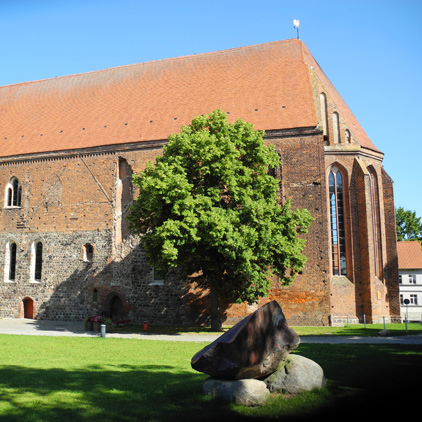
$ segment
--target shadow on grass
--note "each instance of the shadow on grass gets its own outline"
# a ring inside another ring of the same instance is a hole
[[[170,367],[152,365],[137,367],[126,365],[119,365],[114,369],[109,365],[69,371],[59,369],[36,369],[17,366],[9,366],[0,368],[0,385],[1,391],[0,420],[9,422],[38,421],[150,421],[193,421],[218,419],[223,415],[233,421],[240,420],[227,403],[207,399],[202,393],[202,385],[205,378],[202,374],[183,372],[174,373]]]
[[[311,413],[281,416],[283,409],[279,414],[277,406],[284,406],[286,399],[274,399],[261,409],[243,410],[222,401],[210,399],[202,395],[202,387],[206,375],[177,369],[170,365],[154,365],[100,364],[68,370],[57,368],[41,369],[10,365],[0,367],[0,420],[9,422],[92,421],[110,422],[139,421],[192,421],[223,420],[238,421],[279,420],[288,421],[313,420],[337,420],[346,416],[359,418],[371,416],[386,417],[400,410],[408,414],[419,404],[414,382],[419,382],[422,371],[422,346],[382,345],[331,345],[301,344],[295,353],[316,361],[323,369],[328,382],[325,405],[322,409],[317,405]],[[303,406],[305,410],[308,404],[305,400]]]
[[[386,417],[396,413],[411,414],[419,407],[420,395],[420,389],[416,387],[420,385],[422,373],[422,345],[407,345],[345,344],[337,345],[321,344],[317,345],[301,344],[296,352],[315,361],[324,369],[328,387],[332,396],[331,404],[321,412],[327,416],[333,416],[339,413],[353,417],[365,417],[369,416]]]

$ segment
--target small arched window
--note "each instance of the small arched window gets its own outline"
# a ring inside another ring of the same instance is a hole
[[[346,248],[345,230],[344,205],[343,188],[344,190],[342,173],[334,166],[329,175],[329,195],[330,217],[331,242],[332,254],[332,269],[333,275],[347,275]]]
[[[93,260],[94,254],[94,246],[91,244],[88,243],[83,246],[83,261],[86,262],[90,262]]]
[[[351,143],[351,135],[349,130],[347,128],[345,131],[345,139],[347,143]]]
[[[21,207],[22,192],[22,188],[20,183],[18,179],[14,176],[9,182],[6,188],[6,207]]]

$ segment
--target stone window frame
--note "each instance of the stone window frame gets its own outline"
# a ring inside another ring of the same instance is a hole
[[[14,240],[9,240],[6,244],[5,264],[4,269],[4,274],[5,276],[4,281],[7,282],[12,283],[16,281],[17,251],[17,242]]]
[[[9,181],[6,186],[5,195],[5,208],[21,208],[22,204],[22,186],[19,180],[15,175]]]
[[[151,270],[150,274],[151,280],[149,284],[149,285],[154,286],[163,286],[165,282],[165,275],[161,274],[160,273],[154,266]]]
[[[93,262],[95,253],[96,253],[96,249],[94,244],[87,242],[82,247],[82,256],[83,262],[87,262],[88,263]]]
[[[30,278],[30,282],[35,283],[40,283],[42,279],[43,267],[43,253],[44,245],[41,239],[35,239],[31,244],[31,257]]]
[[[327,184],[328,190],[328,204],[329,210],[328,214],[329,222],[329,231],[331,251],[330,256],[331,276],[344,276],[348,277],[349,272],[350,272],[348,259],[347,224],[347,220],[346,216],[347,208],[346,197],[345,193],[347,188],[347,171],[336,163],[334,163],[328,170]],[[341,204],[342,210],[339,209],[337,178],[338,173],[341,177],[342,187],[342,193]],[[331,189],[330,182],[331,174],[333,174],[334,180],[334,191],[335,199],[334,204],[331,198]],[[338,241],[334,244],[334,236],[336,235],[338,240],[340,238],[340,222],[343,227],[343,242]],[[335,222],[335,235],[333,228],[333,224]],[[342,268],[342,261],[344,264],[344,271]],[[342,216],[343,221],[339,221],[341,216]],[[337,275],[335,269],[339,270]]]

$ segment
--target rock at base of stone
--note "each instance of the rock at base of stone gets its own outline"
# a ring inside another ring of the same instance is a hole
[[[389,330],[387,329],[383,329],[385,330],[382,330],[379,332],[378,333],[379,336],[384,337],[389,337],[391,334]]]
[[[326,384],[324,373],[321,367],[315,362],[309,359],[299,355],[294,355],[290,354],[282,363],[275,372],[263,380],[265,383],[269,391],[273,393],[285,393],[294,394],[319,388],[323,388]]]
[[[204,382],[203,389],[204,394],[239,404],[247,406],[257,406],[263,404],[270,397],[270,393],[266,386],[265,382],[254,379],[230,380],[226,380],[209,378]]]
[[[200,351],[191,359],[191,367],[214,378],[231,379],[243,379],[252,378],[259,379],[274,372],[282,360],[300,344],[299,336],[289,327],[279,304],[274,299],[245,318],[220,337]]]

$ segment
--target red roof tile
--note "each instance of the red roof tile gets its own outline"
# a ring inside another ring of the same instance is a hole
[[[398,249],[398,257],[399,269],[422,269],[422,251],[421,244],[417,241],[397,241]]]
[[[309,62],[315,67],[315,62],[309,52],[301,41],[294,39],[216,52],[136,64],[76,75],[0,87],[0,157],[137,142],[166,139],[168,135],[179,131],[182,124],[187,124],[196,116],[219,108],[228,113],[230,122],[240,118],[254,124],[256,129],[264,130],[312,127],[318,125],[309,72]],[[353,116],[318,66],[317,73],[334,93],[335,101],[348,116]],[[362,140],[362,145],[375,149],[356,121],[358,128],[358,140]]]

